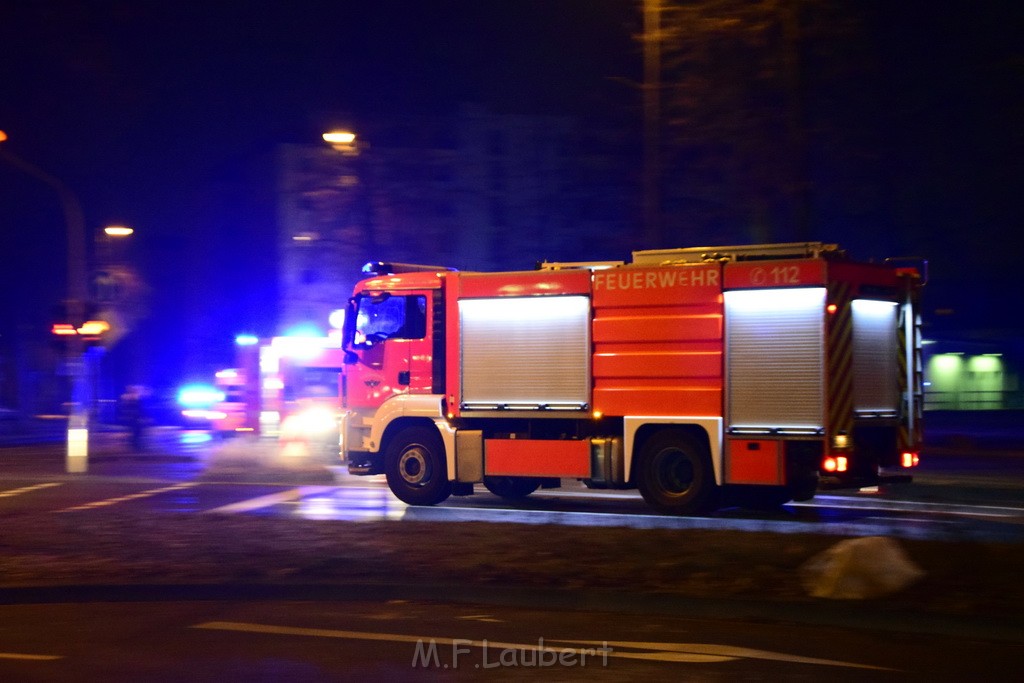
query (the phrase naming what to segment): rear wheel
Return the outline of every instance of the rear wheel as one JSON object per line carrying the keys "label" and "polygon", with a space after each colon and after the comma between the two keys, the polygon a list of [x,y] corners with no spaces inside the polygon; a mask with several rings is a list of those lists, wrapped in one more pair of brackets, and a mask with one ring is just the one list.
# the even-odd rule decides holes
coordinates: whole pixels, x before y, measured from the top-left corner
{"label": "rear wheel", "polygon": [[524,498],[538,489],[541,483],[538,479],[526,477],[515,477],[495,476],[493,477],[485,477],[483,482],[485,487],[493,494],[503,498],[514,499]]}
{"label": "rear wheel", "polygon": [[687,514],[711,511],[718,507],[718,488],[715,481],[709,453],[707,449],[681,430],[670,429],[657,432],[643,446],[638,456],[636,482],[642,496],[651,507],[660,512],[668,514]]}
{"label": "rear wheel", "polygon": [[385,455],[385,473],[390,489],[401,500],[412,505],[433,505],[443,501],[451,495],[451,483],[448,479],[443,442],[435,429],[427,427],[410,427],[397,434],[391,441]]}

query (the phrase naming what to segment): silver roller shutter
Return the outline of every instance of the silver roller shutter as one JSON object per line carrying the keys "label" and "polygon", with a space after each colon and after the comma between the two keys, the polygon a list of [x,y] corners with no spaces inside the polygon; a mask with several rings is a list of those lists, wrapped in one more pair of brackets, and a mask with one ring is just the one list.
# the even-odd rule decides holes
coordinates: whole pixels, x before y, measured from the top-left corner
{"label": "silver roller shutter", "polygon": [[824,426],[824,311],[827,291],[823,288],[780,288],[775,289],[729,291],[724,294],[725,307],[728,422],[730,428],[817,430]]}
{"label": "silver roller shutter", "polygon": [[534,297],[502,297],[459,300],[462,377],[462,402],[465,409],[581,409],[589,405],[590,321],[590,301],[586,296],[538,296]]}
{"label": "silver roller shutter", "polygon": [[853,326],[853,370],[854,410],[861,413],[894,414],[899,405],[898,364],[897,305],[893,302],[859,299],[852,302]]}

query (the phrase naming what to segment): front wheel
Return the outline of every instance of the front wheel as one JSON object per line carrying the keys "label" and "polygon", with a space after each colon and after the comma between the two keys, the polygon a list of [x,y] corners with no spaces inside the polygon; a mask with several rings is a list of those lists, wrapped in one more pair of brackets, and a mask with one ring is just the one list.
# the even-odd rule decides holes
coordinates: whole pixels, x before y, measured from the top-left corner
{"label": "front wheel", "polygon": [[657,432],[643,445],[638,458],[636,477],[637,486],[645,501],[653,508],[662,513],[678,515],[713,511],[718,505],[718,491],[708,451],[683,431],[671,429]]}
{"label": "front wheel", "polygon": [[451,483],[448,479],[443,442],[435,429],[427,427],[411,427],[399,432],[391,442],[385,454],[385,472],[389,487],[398,498],[411,505],[432,505],[442,502],[451,495]]}

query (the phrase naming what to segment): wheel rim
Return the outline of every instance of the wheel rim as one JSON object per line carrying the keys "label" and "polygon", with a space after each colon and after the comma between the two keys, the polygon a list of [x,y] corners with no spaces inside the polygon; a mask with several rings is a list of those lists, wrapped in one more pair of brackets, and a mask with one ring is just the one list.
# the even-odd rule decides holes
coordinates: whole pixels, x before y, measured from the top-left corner
{"label": "wheel rim", "polygon": [[414,445],[404,451],[399,460],[399,471],[403,481],[412,486],[421,486],[430,480],[430,466],[426,451],[420,446]]}
{"label": "wheel rim", "polygon": [[666,496],[675,497],[681,497],[687,494],[693,487],[695,480],[695,468],[689,456],[682,450],[671,448],[660,451],[655,458],[653,472],[658,486]]}

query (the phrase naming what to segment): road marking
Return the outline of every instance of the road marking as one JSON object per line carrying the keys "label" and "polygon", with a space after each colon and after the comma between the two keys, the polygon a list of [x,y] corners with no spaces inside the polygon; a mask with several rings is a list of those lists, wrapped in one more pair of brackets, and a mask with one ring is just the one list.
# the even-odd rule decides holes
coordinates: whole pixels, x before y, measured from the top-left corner
{"label": "road marking", "polygon": [[61,485],[59,482],[51,482],[49,483],[44,483],[6,491],[0,492],[0,498],[13,497],[18,495]]}
{"label": "road marking", "polygon": [[164,493],[193,487],[197,485],[195,482],[185,482],[173,485],[156,489],[152,489],[129,495],[97,501],[77,506],[62,509],[54,511],[56,513],[62,513],[80,511],[102,508],[122,503],[158,495]]}
{"label": "road marking", "polygon": [[601,499],[613,499],[630,500],[642,502],[642,499],[639,493],[635,491],[618,491],[603,489],[567,490],[559,488],[560,489],[541,490],[532,494],[531,497],[549,497],[553,498],[564,497],[588,498]]}
{"label": "road marking", "polygon": [[1000,518],[1021,516],[1024,512],[1023,507],[940,503],[862,498],[858,499],[836,496],[820,495],[806,502],[792,502],[788,504],[794,507],[828,507],[861,510],[872,510],[902,512],[912,512],[955,515],[975,517],[991,517]]}
{"label": "road marking", "polygon": [[[550,639],[546,641],[585,647],[588,652],[603,652],[607,657],[679,663],[715,663],[746,659],[755,659],[793,663],[876,670],[891,670],[883,667],[833,660],[804,657],[782,653],[723,645],[695,643],[664,643],[625,641],[603,641]],[[239,622],[212,621],[191,626],[195,629],[229,631],[245,633],[407,643],[422,645],[428,643],[459,648],[471,647],[495,650],[517,650],[523,652],[551,652],[554,648],[544,644],[546,639],[540,638],[537,643],[515,643],[494,641],[312,628],[279,626]],[[628,648],[636,651],[618,651],[614,647]]]}
{"label": "road marking", "polygon": [[290,502],[334,490],[337,487],[329,486],[304,486],[273,494],[263,496],[226,505],[205,511],[209,513],[243,513],[265,508],[284,503]]}
{"label": "road marking", "polygon": [[842,661],[799,656],[747,648],[724,645],[695,643],[669,643],[634,641],[568,641],[553,640],[549,642],[569,642],[579,645],[586,645],[610,647],[620,647],[641,650],[647,650],[651,652],[616,652],[614,656],[647,660],[670,661],[662,658],[663,653],[681,652],[688,655],[697,654],[732,659],[750,659],[851,668],[890,671],[894,670],[888,668]]}
{"label": "road marking", "polygon": [[37,655],[33,654],[11,653],[0,652],[0,659],[6,659],[30,661],[51,661],[64,658],[63,656],[57,655]]}

